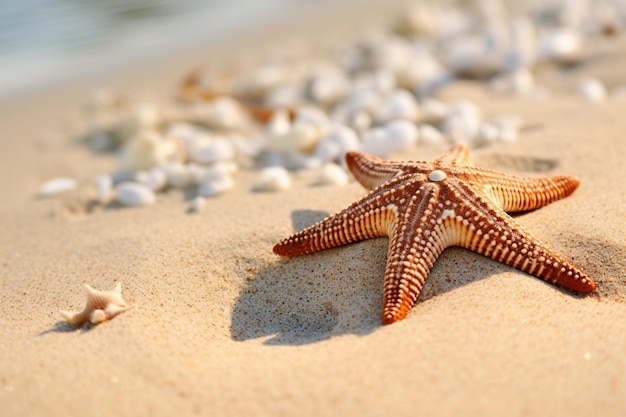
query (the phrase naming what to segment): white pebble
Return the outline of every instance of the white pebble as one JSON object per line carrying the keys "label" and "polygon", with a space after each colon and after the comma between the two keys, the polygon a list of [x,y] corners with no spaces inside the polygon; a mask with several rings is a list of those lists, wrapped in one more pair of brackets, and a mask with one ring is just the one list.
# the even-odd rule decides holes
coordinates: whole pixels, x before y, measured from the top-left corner
{"label": "white pebble", "polygon": [[519,68],[501,75],[493,79],[490,84],[493,89],[499,92],[510,94],[531,95],[535,90],[535,83],[534,76],[528,68]]}
{"label": "white pebble", "polygon": [[119,184],[115,187],[116,199],[119,203],[125,206],[144,206],[153,204],[156,201],[156,197],[153,191],[147,186],[143,184],[132,182],[126,182]]}
{"label": "white pebble", "polygon": [[318,180],[318,184],[346,185],[348,182],[348,176],[344,169],[338,165],[334,163],[326,163],[322,168],[319,175]]}
{"label": "white pebble", "polygon": [[208,164],[220,161],[232,160],[235,155],[235,147],[232,141],[219,137],[212,138],[207,135],[203,135],[202,137],[198,136],[189,146],[189,158],[193,161],[202,164]]}
{"label": "white pebble", "polygon": [[423,124],[418,127],[420,143],[424,143],[432,145],[441,145],[446,142],[443,133],[439,131],[436,127],[428,124]]}
{"label": "white pebble", "polygon": [[334,124],[331,128],[329,134],[319,142],[315,150],[314,155],[321,160],[325,162],[342,158],[345,153],[351,150],[355,150],[359,148],[359,140],[355,131],[349,127],[341,124]]}
{"label": "white pebble", "polygon": [[378,123],[383,124],[394,120],[403,119],[414,121],[417,116],[418,112],[418,106],[415,97],[408,91],[400,89],[395,91],[377,107],[375,114],[375,118]]}
{"label": "white pebble", "polygon": [[177,143],[165,138],[155,131],[149,130],[145,130],[140,132],[132,139],[126,143],[120,156],[120,164],[122,169],[130,171],[145,170],[161,165],[169,161],[177,160],[179,156]]}
{"label": "white pebble", "polygon": [[161,120],[162,118],[160,113],[156,106],[146,103],[139,103],[119,118],[116,125],[112,127],[112,133],[115,135],[119,142],[125,142],[134,138],[143,131],[155,129]]}
{"label": "white pebble", "polygon": [[407,150],[414,146],[418,139],[418,130],[415,124],[407,120],[396,120],[389,123],[385,126],[387,133],[387,138],[392,153],[393,152],[399,152]]}
{"label": "white pebble", "polygon": [[206,205],[206,200],[204,197],[200,196],[196,196],[191,202],[190,206],[190,210],[194,212],[201,212],[205,209]]}
{"label": "white pebble", "polygon": [[448,114],[449,110],[449,106],[446,104],[436,99],[431,97],[427,97],[421,101],[420,112],[420,121],[431,124],[438,124],[442,122]]}
{"label": "white pebble", "polygon": [[78,184],[76,180],[68,177],[58,177],[49,180],[43,183],[40,187],[38,191],[38,196],[46,197],[58,195],[76,188]]}
{"label": "white pebble", "polygon": [[582,45],[583,41],[582,36],[578,31],[570,28],[559,28],[546,31],[542,36],[539,42],[539,56],[544,59],[553,61],[564,64],[570,64],[578,62],[583,58]]}
{"label": "white pebble", "polygon": [[291,187],[291,179],[288,171],[283,166],[274,166],[263,168],[260,173],[260,177],[255,186],[255,189],[262,191],[284,191]]}
{"label": "white pebble", "polygon": [[95,177],[96,199],[101,204],[108,204],[112,200],[113,196],[113,181],[110,175],[106,174],[102,174]]}
{"label": "white pebble", "polygon": [[605,87],[603,83],[596,79],[592,78],[588,78],[580,83],[578,86],[578,90],[581,97],[587,101],[593,103],[599,103],[604,102],[607,98],[607,92]]}
{"label": "white pebble", "polygon": [[190,170],[189,167],[182,164],[178,162],[174,162],[163,165],[162,168],[167,178],[167,182],[170,186],[181,189],[186,188],[194,184],[195,180],[194,171]]}
{"label": "white pebble", "polygon": [[155,167],[148,171],[142,171],[138,172],[135,176],[135,181],[136,181],[147,186],[152,190],[156,192],[163,190],[167,185],[168,182],[166,173],[160,167]]}
{"label": "white pebble", "polygon": [[471,101],[464,100],[458,102],[451,107],[449,112],[443,122],[443,130],[448,137],[455,143],[463,143],[467,144],[473,141],[478,135],[481,125],[481,119],[480,112],[477,106]]}
{"label": "white pebble", "polygon": [[219,195],[233,188],[234,186],[234,181],[230,173],[220,166],[207,169],[199,181],[198,190],[197,189],[199,195],[205,197],[210,197]]}
{"label": "white pebble", "polygon": [[195,115],[198,121],[211,127],[218,129],[230,130],[237,129],[245,125],[247,116],[237,101],[233,97],[223,96],[215,99],[208,103],[203,103],[197,106],[195,110]]}
{"label": "white pebble", "polygon": [[362,151],[378,157],[384,158],[388,157],[392,150],[389,145],[387,130],[383,127],[375,127],[366,132],[363,137],[361,147]]}

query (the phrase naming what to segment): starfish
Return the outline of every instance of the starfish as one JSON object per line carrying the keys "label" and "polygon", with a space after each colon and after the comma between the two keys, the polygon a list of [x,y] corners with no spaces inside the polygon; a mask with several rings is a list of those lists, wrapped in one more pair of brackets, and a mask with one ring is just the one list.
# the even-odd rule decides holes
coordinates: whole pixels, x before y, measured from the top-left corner
{"label": "starfish", "polygon": [[537,178],[516,176],[474,166],[470,160],[469,150],[464,145],[458,145],[431,162],[412,161],[404,162],[386,161],[370,155],[353,151],[346,154],[347,166],[359,182],[371,192],[343,210],[279,242],[273,249],[276,254],[290,257],[302,255],[349,243],[382,236],[389,236],[388,255],[384,280],[382,323],[389,324],[403,319],[416,302],[429,272],[444,249],[451,246],[460,246],[572,291],[587,294],[595,289],[595,284],[589,276],[530,235],[506,213],[533,210],[570,195],[580,184],[577,178],[566,176],[542,177]]}
{"label": "starfish", "polygon": [[86,306],[82,312],[75,312],[59,311],[64,320],[74,325],[79,326],[88,321],[94,324],[98,324],[114,317],[130,308],[123,299],[121,293],[121,283],[118,282],[112,291],[97,291],[85,283],[85,287],[87,298]]}

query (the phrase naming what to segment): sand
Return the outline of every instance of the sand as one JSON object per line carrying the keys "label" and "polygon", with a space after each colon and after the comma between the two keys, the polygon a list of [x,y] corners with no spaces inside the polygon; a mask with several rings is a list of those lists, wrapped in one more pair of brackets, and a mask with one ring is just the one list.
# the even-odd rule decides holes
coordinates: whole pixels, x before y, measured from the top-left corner
{"label": "sand", "polygon": [[[0,416],[148,415],[301,416],[347,415],[506,416],[623,416],[626,411],[626,180],[625,100],[614,99],[593,106],[575,95],[576,81],[598,73],[623,83],[615,58],[599,59],[559,77],[544,73],[546,86],[557,91],[540,100],[496,96],[479,83],[458,83],[441,92],[443,99],[472,98],[491,116],[510,112],[522,115],[526,128],[516,143],[482,148],[474,153],[477,165],[524,174],[570,174],[579,177],[582,185],[572,196],[516,218],[521,225],[593,276],[600,288],[590,296],[578,296],[476,254],[455,247],[445,251],[433,269],[416,306],[402,322],[382,327],[380,317],[387,239],[372,240],[286,261],[270,252],[276,241],[365,195],[360,185],[311,187],[303,180],[284,193],[250,193],[255,173],[243,172],[233,192],[208,201],[205,212],[187,214],[184,193],[173,191],[159,196],[158,204],[149,208],[91,209],[71,196],[37,200],[34,195],[41,181],[59,174],[84,179],[114,166],[113,159],[96,157],[67,134],[89,89],[103,84],[167,90],[194,61],[193,54],[156,74],[145,67],[80,81],[1,104],[0,279]],[[132,309],[106,323],[93,327],[74,328],[62,322],[58,310],[83,309],[83,282],[103,291],[119,283]],[[420,146],[396,159],[430,159],[443,149]],[[626,42],[618,45],[626,57]]]}

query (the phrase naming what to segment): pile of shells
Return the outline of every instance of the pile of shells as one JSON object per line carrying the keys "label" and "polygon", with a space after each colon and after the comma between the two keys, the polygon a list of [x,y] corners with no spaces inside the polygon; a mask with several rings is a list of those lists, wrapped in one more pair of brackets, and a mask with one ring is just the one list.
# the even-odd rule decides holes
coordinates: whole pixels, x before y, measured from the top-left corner
{"label": "pile of shells", "polygon": [[[606,0],[595,3],[561,1],[509,3],[494,0],[454,7],[418,2],[408,6],[386,32],[364,33],[348,44],[338,45],[323,53],[304,57],[288,52],[232,77],[228,83],[216,82],[196,71],[182,81],[177,99],[158,105],[110,91],[97,92],[86,105],[87,143],[96,151],[116,151],[119,156],[119,171],[95,178],[96,199],[101,205],[116,203],[131,206],[153,205],[157,193],[169,188],[192,189],[196,195],[189,208],[198,211],[204,207],[204,198],[215,197],[233,188],[239,169],[256,169],[259,173],[255,191],[282,191],[291,187],[293,170],[310,170],[316,177],[316,184],[346,184],[349,178],[342,163],[345,152],[358,149],[384,158],[412,149],[419,143],[444,148],[459,142],[472,147],[516,140],[523,122],[516,114],[486,119],[478,105],[470,100],[447,103],[436,98],[438,89],[461,78],[478,79],[499,92],[531,97],[538,89],[532,72],[540,65],[573,65],[584,61],[590,54],[587,42],[594,37],[609,37],[622,30],[626,18],[624,2]],[[601,81],[588,79],[579,86],[580,95],[591,102],[601,102],[608,96]],[[48,195],[73,187],[71,180],[62,179],[54,187],[45,183],[39,194]]]}

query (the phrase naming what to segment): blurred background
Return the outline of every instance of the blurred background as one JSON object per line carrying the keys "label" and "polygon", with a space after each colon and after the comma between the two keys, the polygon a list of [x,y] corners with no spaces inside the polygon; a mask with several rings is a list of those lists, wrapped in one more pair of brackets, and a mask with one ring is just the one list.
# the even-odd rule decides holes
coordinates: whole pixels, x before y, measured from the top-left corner
{"label": "blurred background", "polygon": [[89,71],[104,69],[123,64],[129,64],[160,52],[166,52],[195,40],[211,41],[245,27],[248,23],[283,12],[296,3],[307,3],[311,0],[73,0],[0,0],[0,99],[5,99],[17,93],[36,89],[44,85],[71,78]]}

